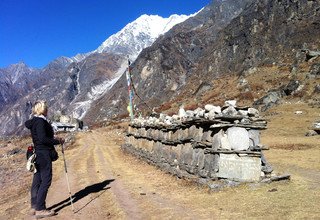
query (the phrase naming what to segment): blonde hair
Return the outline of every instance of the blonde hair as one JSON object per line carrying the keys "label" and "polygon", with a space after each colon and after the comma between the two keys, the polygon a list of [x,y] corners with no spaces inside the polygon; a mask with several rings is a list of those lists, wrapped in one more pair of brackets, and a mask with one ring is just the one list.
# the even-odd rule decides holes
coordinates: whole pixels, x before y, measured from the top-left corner
{"label": "blonde hair", "polygon": [[46,102],[47,101],[39,100],[41,101],[36,101],[33,107],[33,114],[36,115],[42,115],[46,116],[48,110],[48,106]]}

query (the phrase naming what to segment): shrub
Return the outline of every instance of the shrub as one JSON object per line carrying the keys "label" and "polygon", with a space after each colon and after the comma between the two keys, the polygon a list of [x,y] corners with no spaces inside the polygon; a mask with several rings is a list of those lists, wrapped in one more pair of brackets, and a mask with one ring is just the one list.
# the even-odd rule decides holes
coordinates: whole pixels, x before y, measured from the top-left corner
{"label": "shrub", "polygon": [[248,100],[253,101],[254,100],[254,96],[252,92],[251,91],[247,91],[247,92],[240,93],[239,95],[239,99],[242,100]]}
{"label": "shrub", "polygon": [[198,108],[198,104],[196,103],[191,103],[185,106],[185,110],[196,110],[194,109]]}

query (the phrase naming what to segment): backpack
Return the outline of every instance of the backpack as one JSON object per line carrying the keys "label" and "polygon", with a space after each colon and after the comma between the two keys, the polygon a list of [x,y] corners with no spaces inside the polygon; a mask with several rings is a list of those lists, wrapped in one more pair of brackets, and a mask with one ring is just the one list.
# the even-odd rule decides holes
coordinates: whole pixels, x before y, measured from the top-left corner
{"label": "backpack", "polygon": [[36,157],[36,155],[34,149],[32,145],[29,145],[27,151],[26,156],[27,160],[26,169],[31,172],[35,173],[37,172],[35,163]]}

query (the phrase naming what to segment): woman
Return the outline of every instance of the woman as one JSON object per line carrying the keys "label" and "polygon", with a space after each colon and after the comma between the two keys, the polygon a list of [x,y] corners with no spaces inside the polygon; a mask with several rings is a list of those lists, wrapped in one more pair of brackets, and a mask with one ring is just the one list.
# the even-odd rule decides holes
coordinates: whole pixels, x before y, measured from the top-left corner
{"label": "woman", "polygon": [[54,134],[52,127],[48,122],[46,118],[48,111],[48,107],[46,101],[37,101],[33,108],[33,118],[25,122],[26,127],[31,130],[31,134],[33,142],[35,148],[36,158],[36,167],[37,171],[34,175],[31,190],[31,213],[38,218],[42,218],[50,216],[55,215],[55,211],[46,209],[46,199],[49,187],[50,187],[52,179],[52,153],[54,149],[54,145],[63,144],[65,140],[61,138],[55,139]]}

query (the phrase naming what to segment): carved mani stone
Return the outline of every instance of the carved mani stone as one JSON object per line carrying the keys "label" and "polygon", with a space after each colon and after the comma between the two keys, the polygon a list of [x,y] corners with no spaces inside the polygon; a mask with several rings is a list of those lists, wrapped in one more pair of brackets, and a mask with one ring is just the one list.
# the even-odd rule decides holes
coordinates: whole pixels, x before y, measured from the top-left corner
{"label": "carved mani stone", "polygon": [[231,149],[236,150],[248,150],[249,146],[249,136],[248,132],[245,128],[237,127],[232,127],[227,129],[227,133],[228,139]]}
{"label": "carved mani stone", "polygon": [[218,177],[231,179],[243,181],[258,181],[260,180],[261,170],[261,159],[257,157],[241,157],[235,154],[220,154],[219,167]]}

